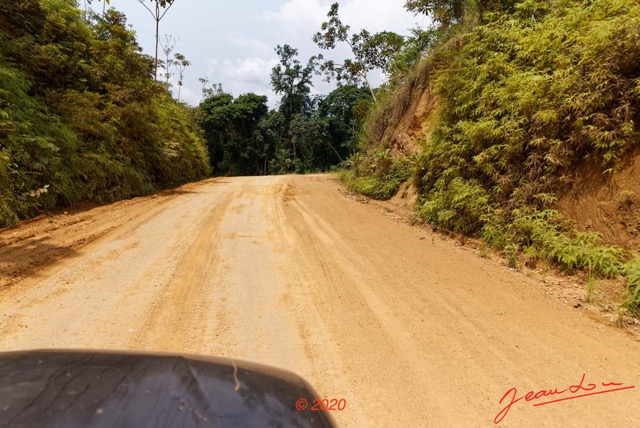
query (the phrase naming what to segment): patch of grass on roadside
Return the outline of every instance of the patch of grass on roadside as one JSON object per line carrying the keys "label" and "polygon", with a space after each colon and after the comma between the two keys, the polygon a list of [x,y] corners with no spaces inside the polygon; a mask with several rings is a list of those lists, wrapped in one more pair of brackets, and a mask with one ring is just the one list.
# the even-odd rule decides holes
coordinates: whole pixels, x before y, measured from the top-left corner
{"label": "patch of grass on roadside", "polygon": [[622,307],[635,316],[640,318],[640,255],[636,254],[634,259],[626,263],[623,268],[625,276],[627,280],[628,292],[626,300]]}
{"label": "patch of grass on roadside", "polygon": [[454,179],[449,184],[423,196],[419,202],[419,213],[430,224],[467,235],[482,237],[488,246],[499,249],[507,260],[509,267],[516,268],[521,256],[525,255],[528,265],[536,265],[540,262],[544,266],[554,265],[569,274],[584,270],[590,278],[587,291],[595,298],[595,291],[591,289],[596,278],[610,278],[622,275],[628,280],[628,297],[623,306],[630,313],[640,317],[640,261],[637,255],[634,260],[628,261],[632,256],[619,247],[603,244],[601,235],[597,233],[576,231],[574,224],[557,211],[552,209],[540,210],[525,206],[507,211],[488,198],[485,190],[473,180]]}
{"label": "patch of grass on roadside", "polygon": [[370,175],[360,175],[356,169],[344,170],[339,175],[340,179],[345,183],[350,191],[356,192],[375,199],[381,200],[385,200],[393,197],[401,185],[411,177],[414,173],[414,169],[410,164],[403,160],[398,159],[393,161],[386,172]]}

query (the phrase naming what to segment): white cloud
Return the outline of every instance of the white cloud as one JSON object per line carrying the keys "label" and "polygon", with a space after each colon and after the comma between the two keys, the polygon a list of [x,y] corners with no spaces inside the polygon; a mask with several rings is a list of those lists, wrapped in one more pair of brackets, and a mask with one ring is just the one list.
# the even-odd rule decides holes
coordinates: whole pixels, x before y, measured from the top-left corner
{"label": "white cloud", "polygon": [[[373,33],[383,31],[392,31],[407,35],[409,29],[423,19],[415,17],[404,9],[405,0],[340,0],[339,15],[343,23],[349,25],[355,32],[365,28]],[[275,11],[264,11],[260,15],[265,22],[276,24],[283,33],[299,36],[302,32],[309,38],[320,29],[321,23],[327,20],[327,14],[333,0],[290,0]]]}
{"label": "white cloud", "polygon": [[259,57],[266,57],[273,56],[274,51],[274,47],[270,46],[262,40],[255,38],[245,37],[240,34],[236,34],[228,38],[229,43],[248,55]]}
{"label": "white cloud", "polygon": [[[199,102],[201,85],[197,79],[206,75],[211,83],[222,83],[225,90],[236,95],[249,92],[268,95],[272,105],[280,98],[273,95],[270,85],[271,68],[278,62],[274,49],[278,45],[288,44],[299,51],[299,60],[304,64],[310,56],[321,52],[312,40],[313,35],[320,30],[321,23],[327,20],[327,13],[333,1],[340,1],[340,18],[356,32],[365,27],[372,32],[387,30],[406,35],[416,20],[422,20],[403,10],[406,0],[250,0],[230,2],[222,7],[221,3],[208,0],[191,0],[176,3],[161,24],[161,38],[165,33],[179,36],[181,40],[176,50],[183,53],[192,63],[185,73],[182,99],[193,104]],[[138,33],[138,39],[144,47],[146,53],[153,54],[155,27],[146,10],[136,2],[129,0],[112,0],[111,4],[126,12],[130,22]],[[349,55],[348,48],[341,46],[333,52],[324,51],[325,56],[340,60]],[[318,91],[326,94],[334,88],[334,84],[327,84],[318,77],[314,82]],[[381,78],[372,76],[373,85],[381,84]]]}
{"label": "white cloud", "polygon": [[415,26],[416,19],[408,12],[404,8],[405,0],[350,0],[341,4],[340,11],[340,16],[343,22],[351,26],[352,30],[359,31],[362,29],[366,29],[372,33],[384,31],[392,31],[404,35],[408,34],[408,30]]}
{"label": "white cloud", "polygon": [[291,0],[281,6],[278,11],[266,10],[260,14],[260,18],[269,23],[275,24],[284,36],[293,36],[297,40],[299,35],[303,34],[309,39],[315,31],[319,30],[320,26],[324,19],[329,8],[326,1],[312,0]]}
{"label": "white cloud", "polygon": [[276,100],[271,88],[270,81],[271,70],[277,63],[277,59],[273,58],[247,57],[239,59],[226,59],[220,60],[214,59],[210,59],[207,64],[207,76],[211,83],[222,83],[224,90],[237,96],[245,93],[252,92],[262,95],[267,95],[270,100]]}

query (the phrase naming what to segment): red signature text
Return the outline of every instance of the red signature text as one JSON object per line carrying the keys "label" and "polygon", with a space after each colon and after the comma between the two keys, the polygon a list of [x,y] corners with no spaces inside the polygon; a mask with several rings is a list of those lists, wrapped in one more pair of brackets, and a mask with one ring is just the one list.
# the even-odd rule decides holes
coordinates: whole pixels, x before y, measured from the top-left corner
{"label": "red signature text", "polygon": [[540,406],[567,400],[624,390],[636,388],[633,386],[626,386],[622,383],[616,382],[603,382],[599,385],[592,383],[585,384],[585,379],[586,375],[584,372],[579,383],[572,385],[565,389],[561,390],[556,389],[550,390],[529,391],[523,396],[518,397],[518,392],[516,387],[509,389],[499,401],[500,404],[507,403],[507,405],[498,413],[494,419],[494,423],[498,424],[507,416],[513,405],[523,400],[529,402],[542,399],[546,397],[551,397],[561,395],[567,393],[571,394],[564,397],[547,400],[533,404],[533,406]]}

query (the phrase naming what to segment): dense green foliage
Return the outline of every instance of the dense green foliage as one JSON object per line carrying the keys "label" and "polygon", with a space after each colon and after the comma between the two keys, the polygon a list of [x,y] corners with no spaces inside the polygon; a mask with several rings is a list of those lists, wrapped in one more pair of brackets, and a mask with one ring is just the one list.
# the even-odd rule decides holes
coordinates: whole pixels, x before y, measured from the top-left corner
{"label": "dense green foliage", "polygon": [[[480,236],[509,256],[522,251],[534,259],[551,261],[568,270],[584,269],[595,276],[627,275],[633,287],[630,300],[635,307],[640,303],[640,292],[633,272],[637,273],[637,263],[624,265],[626,256],[621,249],[600,244],[600,237],[593,233],[580,233],[555,210],[556,196],[571,185],[576,171],[583,167],[598,168],[604,175],[614,170],[639,148],[640,98],[640,4],[627,0],[597,0],[586,2],[568,0],[524,1],[515,2],[460,2],[414,1],[407,3],[415,12],[435,14],[442,27],[435,29],[438,45],[427,47],[429,54],[416,71],[400,72],[392,81],[388,100],[372,111],[364,128],[360,174],[378,176],[389,170],[370,172],[366,169],[375,164],[375,152],[389,148],[385,132],[402,114],[412,86],[429,84],[431,95],[437,100],[419,156],[414,180],[419,189],[419,212],[430,223],[459,233]],[[468,15],[471,10],[482,13],[470,21]],[[443,33],[442,26],[455,28]]]}
{"label": "dense green foliage", "polygon": [[214,174],[243,175],[257,175],[266,174],[267,159],[273,155],[273,150],[268,138],[258,130],[258,125],[268,115],[267,97],[250,94],[242,95],[234,100],[232,95],[223,93],[210,96],[201,103],[201,125],[205,132],[210,158],[214,160]]}
{"label": "dense green foliage", "polygon": [[278,110],[268,111],[266,97],[250,94],[241,95],[234,100],[233,96],[222,92],[211,95],[200,104],[200,123],[205,132],[210,155],[214,162],[214,173],[220,175],[256,175],[295,172],[325,171],[342,161],[355,150],[359,128],[371,96],[366,89],[350,85],[339,87],[325,97],[311,97],[312,78],[316,65],[315,60],[311,58],[304,66],[297,58],[297,50],[286,45],[275,48],[281,62],[272,71],[271,79],[274,90],[281,98]]}
{"label": "dense green foliage", "polygon": [[510,12],[518,0],[407,0],[405,4],[406,9],[417,14],[425,14],[429,16],[441,27],[446,27],[470,21],[483,21],[483,17],[486,12]]}
{"label": "dense green foliage", "polygon": [[71,0],[24,0],[19,2],[0,0],[0,227],[44,211],[84,201],[106,202],[141,194],[205,177],[208,173],[208,162],[203,141],[188,110],[173,100],[163,87],[151,78],[152,60],[142,54],[132,31],[127,29],[124,15],[112,10],[101,16],[94,16],[89,23]]}
{"label": "dense green foliage", "polygon": [[439,102],[433,132],[421,155],[417,182],[422,190],[421,213],[429,222],[458,232],[481,235],[491,243],[505,249],[519,248],[544,259],[553,260],[569,270],[586,268],[595,274],[608,276],[621,273],[622,252],[618,249],[599,245],[598,235],[575,233],[553,210],[556,193],[571,183],[573,172],[589,162],[599,163],[603,171],[613,167],[636,148],[640,136],[637,125],[640,114],[637,85],[640,74],[640,46],[635,39],[640,22],[640,6],[624,1],[597,1],[587,5],[565,1],[537,2],[525,1],[516,5],[514,13],[488,15],[488,23],[476,27],[466,35],[465,45],[454,50],[451,44],[433,54],[440,66],[433,84]]}
{"label": "dense green foliage", "polygon": [[475,180],[490,194],[492,201],[514,208],[523,204],[544,208],[553,197],[549,195],[570,179],[570,173],[590,158],[609,168],[636,147],[640,137],[637,125],[640,113],[637,80],[640,76],[640,45],[637,40],[637,29],[640,24],[640,7],[631,1],[593,1],[588,7],[565,1],[539,2],[527,1],[517,4],[515,14],[496,14],[489,23],[475,28],[460,51],[444,50],[438,53],[443,64],[434,85],[439,100],[438,113],[431,144],[426,146],[422,161],[421,185],[427,194],[433,189],[445,191],[454,179]]}

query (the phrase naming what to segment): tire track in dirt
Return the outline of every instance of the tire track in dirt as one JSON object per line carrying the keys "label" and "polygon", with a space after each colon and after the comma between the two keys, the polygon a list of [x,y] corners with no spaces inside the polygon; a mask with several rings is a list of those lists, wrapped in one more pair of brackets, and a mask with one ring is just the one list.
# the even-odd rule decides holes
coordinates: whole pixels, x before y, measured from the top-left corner
{"label": "tire track in dirt", "polygon": [[[339,185],[328,176],[283,176],[216,179],[188,185],[167,196],[150,197],[93,209],[77,215],[84,220],[62,219],[56,227],[43,219],[0,233],[0,284],[6,284],[17,266],[25,274],[0,294],[0,349],[59,348],[119,349],[181,352],[237,358],[291,370],[305,377],[326,398],[347,399],[347,410],[333,414],[342,427],[411,426],[492,426],[503,394],[514,385],[521,391],[561,388],[575,384],[585,372],[589,381],[619,381],[640,387],[640,344],[618,329],[599,324],[546,295],[544,285],[428,234],[424,230],[394,221],[369,205],[363,205],[341,194]],[[638,389],[538,407],[518,402],[499,426],[633,426],[637,419]]]}
{"label": "tire track in dirt", "polygon": [[225,194],[208,211],[204,212],[204,222],[198,226],[197,234],[166,283],[149,310],[144,316],[144,321],[129,346],[142,349],[155,349],[159,351],[168,351],[179,352],[184,349],[196,349],[204,337],[206,326],[204,322],[207,310],[211,303],[211,292],[208,288],[210,278],[217,273],[214,268],[219,264],[218,244],[220,224],[232,200],[242,192],[242,187]]}
{"label": "tire track in dirt", "polygon": [[[569,310],[546,296],[538,283],[439,240],[424,239],[424,231],[372,214],[371,208],[335,196],[335,189],[318,179],[308,178],[294,182],[292,201],[286,210],[287,220],[308,256],[303,262],[323,286],[311,287],[313,299],[340,348],[340,360],[354,362],[346,367],[351,379],[366,379],[352,384],[354,395],[362,400],[362,407],[376,413],[375,426],[487,426],[499,409],[498,400],[513,384],[539,389],[576,383],[583,371],[604,379],[621,376],[629,383],[638,383],[638,345],[618,329],[609,329]],[[533,421],[542,426],[573,425],[579,420],[594,426],[607,426],[613,421],[627,424],[635,420],[631,413],[633,395],[608,397],[597,403],[571,404],[543,410],[529,407],[510,413],[507,426],[523,426]],[[418,414],[399,414],[399,408],[422,409]],[[624,416],[610,410],[613,402],[617,409],[623,409]],[[380,409],[373,410],[370,403],[378,403]],[[603,347],[605,329],[607,345]]]}

